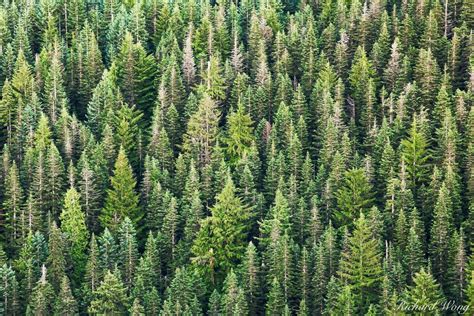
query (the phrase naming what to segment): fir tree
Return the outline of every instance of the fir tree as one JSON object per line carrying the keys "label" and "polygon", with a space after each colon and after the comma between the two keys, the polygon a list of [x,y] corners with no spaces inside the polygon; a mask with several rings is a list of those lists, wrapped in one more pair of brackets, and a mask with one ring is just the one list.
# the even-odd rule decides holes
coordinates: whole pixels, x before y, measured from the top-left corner
{"label": "fir tree", "polygon": [[335,214],[337,221],[340,225],[345,225],[349,224],[357,217],[359,212],[365,213],[369,210],[373,200],[372,197],[372,191],[371,186],[366,177],[362,169],[355,169],[346,172],[344,184],[336,193],[337,201],[339,212]]}
{"label": "fir tree", "polygon": [[33,315],[47,315],[52,314],[53,310],[54,296],[54,291],[51,285],[47,280],[47,271],[45,266],[43,264],[41,277],[34,288],[30,299],[29,306]]}
{"label": "fir tree", "polygon": [[347,251],[343,251],[340,266],[339,274],[342,279],[350,285],[351,292],[354,296],[354,303],[358,310],[366,311],[369,305],[377,299],[380,288],[380,283],[382,274],[380,258],[381,254],[378,245],[378,241],[371,236],[371,228],[362,212],[359,218],[356,222],[353,236],[349,237],[349,242]]}
{"label": "fir tree", "polygon": [[116,230],[120,222],[126,217],[130,217],[134,223],[139,223],[141,216],[138,204],[139,197],[135,191],[136,181],[124,150],[121,146],[115,165],[114,175],[111,178],[111,188],[107,192],[107,197],[105,203],[105,207],[102,211],[100,218],[102,225],[111,229],[112,230]]}
{"label": "fir tree", "polygon": [[60,289],[54,308],[55,314],[60,315],[75,315],[78,311],[77,301],[73,297],[70,286],[67,276],[64,276],[62,280]]}
{"label": "fir tree", "polygon": [[240,198],[236,196],[234,183],[229,176],[221,193],[216,196],[216,203],[211,209],[211,216],[203,220],[201,224],[201,228],[194,243],[192,250],[194,256],[193,260],[196,266],[210,278],[211,283],[220,281],[233,264],[238,263],[243,257],[245,250],[246,229],[248,226],[247,221],[249,217],[248,207],[243,204]]}
{"label": "fir tree", "polygon": [[66,234],[67,238],[71,245],[71,249],[70,253],[75,266],[75,273],[76,281],[79,281],[80,278],[84,269],[85,259],[84,253],[88,243],[89,235],[85,222],[84,214],[81,209],[79,198],[80,198],[79,194],[73,187],[66,192],[63,210],[60,217],[61,221],[61,229]]}
{"label": "fir tree", "polygon": [[88,308],[88,313],[116,314],[125,313],[128,309],[128,298],[126,294],[126,289],[120,279],[118,271],[114,271],[114,273],[107,271],[102,282],[94,292],[93,295],[94,298]]}

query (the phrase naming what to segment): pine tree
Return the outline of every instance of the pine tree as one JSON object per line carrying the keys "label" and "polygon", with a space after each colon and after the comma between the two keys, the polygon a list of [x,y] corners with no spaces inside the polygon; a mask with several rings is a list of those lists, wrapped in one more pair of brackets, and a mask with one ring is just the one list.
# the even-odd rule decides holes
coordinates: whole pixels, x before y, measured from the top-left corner
{"label": "pine tree", "polygon": [[121,146],[115,165],[114,174],[111,178],[111,189],[107,190],[107,196],[104,209],[99,217],[103,226],[115,231],[122,220],[126,217],[130,217],[135,224],[138,224],[141,218],[140,210],[138,205],[139,197],[135,191],[136,181],[124,150]]}

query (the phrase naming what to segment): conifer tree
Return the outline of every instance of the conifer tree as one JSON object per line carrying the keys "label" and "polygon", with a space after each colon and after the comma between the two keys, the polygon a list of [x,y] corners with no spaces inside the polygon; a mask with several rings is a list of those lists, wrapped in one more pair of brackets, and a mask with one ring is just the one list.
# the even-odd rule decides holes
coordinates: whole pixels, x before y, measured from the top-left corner
{"label": "conifer tree", "polygon": [[414,117],[409,134],[408,138],[402,140],[401,147],[402,158],[404,161],[407,168],[409,184],[412,189],[415,189],[426,180],[427,171],[427,167],[429,156],[427,149],[428,143],[426,137],[420,129],[418,120]]}
{"label": "conifer tree", "polygon": [[72,294],[68,278],[65,275],[62,280],[60,290],[54,306],[55,314],[60,315],[73,315],[78,312],[78,308],[77,303],[75,299]]}
{"label": "conifer tree", "polygon": [[453,254],[450,231],[452,226],[452,202],[451,202],[448,190],[444,183],[440,189],[437,202],[435,207],[433,223],[431,227],[431,236],[430,251],[432,263],[432,273],[433,275],[443,288],[447,288],[449,283],[452,281],[454,264],[453,259]]}
{"label": "conifer tree", "polygon": [[271,285],[267,300],[266,309],[266,315],[283,315],[283,312],[286,304],[280,284],[280,283],[276,277],[272,281]]}
{"label": "conifer tree", "polygon": [[84,269],[85,261],[85,250],[87,246],[89,235],[85,222],[84,214],[81,209],[79,198],[79,194],[73,187],[66,192],[63,210],[60,217],[61,221],[61,229],[66,235],[71,247],[70,253],[73,261],[76,281],[78,281],[81,276]]}
{"label": "conifer tree", "polygon": [[377,240],[372,237],[371,232],[371,227],[362,212],[355,224],[355,229],[352,236],[349,239],[348,249],[342,252],[342,256],[339,271],[339,276],[350,285],[351,292],[354,297],[354,303],[358,310],[366,311],[372,301],[373,303],[378,297],[382,275],[381,262],[381,256]]}
{"label": "conifer tree", "polygon": [[0,311],[5,314],[13,314],[18,313],[19,306],[20,300],[19,302],[18,289],[18,284],[15,272],[11,266],[7,266],[4,262],[0,269],[0,279],[2,284],[0,287],[0,296],[1,300],[0,307]]}
{"label": "conifer tree", "polygon": [[139,223],[141,216],[138,204],[139,197],[135,191],[136,181],[126,155],[123,147],[121,147],[116,160],[115,165],[114,174],[111,178],[111,189],[107,190],[107,196],[104,209],[99,217],[103,226],[115,231],[122,220],[126,217],[131,218],[134,223]]}
{"label": "conifer tree", "polygon": [[189,118],[187,131],[184,137],[183,149],[200,165],[205,165],[209,163],[211,159],[212,149],[215,144],[217,135],[217,126],[220,114],[215,103],[208,94],[204,94],[200,102],[197,111]]}
{"label": "conifer tree", "polygon": [[228,135],[225,140],[227,153],[231,162],[234,162],[243,157],[249,150],[253,140],[252,133],[252,121],[250,115],[245,113],[242,105],[239,103],[237,110],[228,116]]}
{"label": "conifer tree", "polygon": [[42,272],[41,276],[33,290],[29,304],[29,308],[31,308],[32,315],[47,315],[52,314],[53,310],[54,296],[54,291],[51,285],[47,280],[47,269],[43,264],[42,268]]}
{"label": "conifer tree", "polygon": [[47,215],[53,218],[57,218],[59,214],[62,207],[63,197],[63,191],[65,184],[65,170],[63,162],[59,152],[57,148],[53,142],[51,142],[46,156],[45,167],[45,194],[47,210]]}
{"label": "conifer tree", "polygon": [[118,314],[125,313],[128,309],[128,298],[126,294],[126,289],[120,279],[119,273],[117,270],[113,272],[107,271],[101,284],[93,293],[94,297],[88,308],[88,313]]}
{"label": "conifer tree", "polygon": [[102,273],[99,257],[99,250],[95,235],[93,233],[89,243],[88,256],[86,266],[85,265],[84,283],[82,287],[82,292],[84,296],[84,301],[89,304],[92,297],[92,294],[96,289],[99,286]]}
{"label": "conifer tree", "polygon": [[336,195],[339,212],[335,214],[335,218],[340,225],[346,225],[351,223],[356,218],[357,218],[360,212],[367,213],[370,208],[373,201],[372,196],[372,191],[371,186],[366,177],[362,169],[353,169],[345,173],[345,178],[343,186],[336,192]]}
{"label": "conifer tree", "polygon": [[429,271],[427,272],[423,267],[420,272],[416,273],[413,281],[414,285],[408,290],[404,293],[403,301],[409,306],[413,304],[417,304],[419,306],[433,306],[437,307],[438,302],[443,298],[439,285],[435,280]]}
{"label": "conifer tree", "polygon": [[125,217],[120,226],[118,230],[118,244],[119,242],[118,252],[119,258],[121,258],[120,262],[123,263],[120,266],[124,282],[127,289],[131,289],[134,277],[137,264],[138,256],[136,236],[134,225],[128,217]]}
{"label": "conifer tree", "polygon": [[162,311],[164,315],[173,315],[177,312],[180,313],[201,314],[201,307],[196,303],[196,294],[194,286],[195,282],[190,272],[184,268],[177,268],[173,278],[167,290],[167,298],[164,303]]}
{"label": "conifer tree", "polygon": [[24,231],[25,227],[23,227],[21,216],[21,207],[23,196],[23,191],[21,185],[19,176],[19,172],[15,161],[14,160],[10,168],[9,168],[7,176],[5,180],[5,187],[3,199],[4,199],[3,205],[5,209],[8,231],[10,232],[8,235],[8,240],[14,245],[20,240],[22,240],[18,238],[25,238]]}
{"label": "conifer tree", "polygon": [[49,255],[47,259],[49,273],[48,277],[52,285],[56,291],[60,288],[61,281],[66,272],[65,243],[63,232],[57,227],[56,222],[53,222],[50,229],[48,244],[49,251]]}
{"label": "conifer tree", "polygon": [[222,312],[227,315],[238,314],[247,314],[248,312],[247,302],[244,293],[243,289],[239,286],[237,277],[235,273],[231,270],[227,276],[224,282],[224,289],[225,291],[222,298]]}
{"label": "conifer tree", "polygon": [[245,250],[247,221],[249,217],[249,210],[236,195],[234,183],[229,176],[221,192],[216,197],[216,203],[211,209],[211,215],[202,221],[200,230],[192,248],[194,256],[193,261],[200,271],[204,273],[212,283],[219,282],[233,264],[238,263],[243,257]]}

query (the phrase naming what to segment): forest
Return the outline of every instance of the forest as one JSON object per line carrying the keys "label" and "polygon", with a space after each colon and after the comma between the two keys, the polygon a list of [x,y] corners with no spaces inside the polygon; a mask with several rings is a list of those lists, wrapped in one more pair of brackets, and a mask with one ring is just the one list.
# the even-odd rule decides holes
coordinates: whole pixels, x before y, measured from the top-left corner
{"label": "forest", "polygon": [[335,315],[474,315],[474,0],[2,0],[0,10],[0,315],[158,315],[162,316],[235,315]]}

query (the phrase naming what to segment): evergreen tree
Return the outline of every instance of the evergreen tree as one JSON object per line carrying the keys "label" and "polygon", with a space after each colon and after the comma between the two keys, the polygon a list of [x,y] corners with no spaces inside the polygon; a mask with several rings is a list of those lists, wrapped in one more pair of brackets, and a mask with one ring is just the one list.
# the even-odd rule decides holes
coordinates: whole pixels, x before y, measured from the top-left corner
{"label": "evergreen tree", "polygon": [[130,217],[134,223],[138,223],[141,218],[140,210],[138,204],[139,197],[135,191],[136,181],[124,150],[121,146],[115,165],[114,174],[111,178],[111,189],[107,190],[107,197],[105,202],[105,206],[100,217],[101,222],[103,226],[115,231],[122,220],[126,217]]}
{"label": "evergreen tree", "polygon": [[124,313],[128,310],[128,298],[126,294],[126,289],[120,279],[119,273],[117,270],[113,272],[107,271],[102,282],[94,292],[93,295],[94,298],[88,308],[88,312],[90,313],[111,314],[109,315]]}
{"label": "evergreen tree", "polygon": [[18,288],[18,284],[15,272],[10,265],[9,266],[4,262],[0,269],[0,279],[2,283],[0,287],[0,296],[1,300],[0,307],[1,312],[5,314],[13,314],[18,313],[19,305]]}
{"label": "evergreen tree", "polygon": [[77,303],[72,294],[68,278],[65,275],[62,280],[60,290],[55,304],[54,309],[56,315],[73,315],[78,312],[78,308]]}
{"label": "evergreen tree", "polygon": [[133,224],[129,218],[125,217],[120,226],[118,230],[118,243],[119,241],[118,254],[120,259],[121,265],[121,270],[124,282],[127,289],[131,288],[135,273],[137,263],[138,255],[137,247],[136,234]]}
{"label": "evergreen tree", "polygon": [[426,137],[420,129],[419,124],[416,118],[414,118],[411,127],[408,138],[401,141],[401,148],[402,158],[404,161],[407,169],[410,186],[416,193],[416,189],[426,180],[429,155],[427,151],[428,143]]}
{"label": "evergreen tree", "polygon": [[437,303],[438,304],[443,297],[438,283],[435,280],[429,271],[427,272],[423,267],[420,272],[416,273],[413,281],[414,285],[408,290],[404,293],[405,296],[403,300],[408,306],[413,306],[414,303],[418,306],[433,306],[438,307]]}
{"label": "evergreen tree", "polygon": [[208,94],[204,94],[196,112],[191,116],[188,122],[187,132],[184,137],[183,149],[200,165],[210,164],[212,149],[215,144],[218,130],[217,129],[218,120],[220,115],[215,102],[211,98]]}
{"label": "evergreen tree", "polygon": [[283,315],[283,312],[286,304],[280,284],[280,283],[277,278],[274,278],[271,284],[271,287],[269,292],[268,295],[266,307],[266,315]]}
{"label": "evergreen tree", "polygon": [[223,189],[216,197],[216,203],[211,209],[211,216],[203,220],[201,224],[201,228],[194,243],[192,250],[194,256],[193,261],[200,271],[206,275],[212,283],[219,282],[230,268],[241,260],[245,251],[247,221],[249,217],[249,210],[236,195],[234,183],[229,176]]}
{"label": "evergreen tree", "polygon": [[65,239],[62,231],[57,227],[56,222],[53,222],[50,229],[48,244],[49,251],[49,255],[47,259],[48,266],[49,272],[49,279],[52,285],[56,291],[60,289],[61,281],[66,272],[66,263],[65,252],[66,250]]}
{"label": "evergreen tree", "polygon": [[356,221],[353,236],[349,237],[348,249],[342,252],[342,256],[339,271],[339,275],[344,281],[348,283],[350,287],[350,291],[354,297],[354,304],[358,310],[367,311],[369,305],[377,299],[379,294],[382,275],[381,262],[380,263],[381,256],[378,244],[378,240],[374,239],[371,233],[371,228],[365,216],[361,213],[360,218]]}
{"label": "evergreen tree", "polygon": [[225,292],[222,298],[222,312],[227,315],[244,314],[248,314],[247,302],[244,293],[243,289],[239,286],[236,274],[231,270],[227,276],[224,282],[224,288]]}
{"label": "evergreen tree", "polygon": [[41,277],[38,281],[36,285],[33,290],[29,304],[29,308],[31,308],[31,313],[34,315],[48,315],[52,314],[53,310],[54,296],[54,291],[51,285],[47,280],[47,271],[45,266],[43,264]]}
{"label": "evergreen tree", "polygon": [[340,225],[346,225],[351,223],[357,217],[359,212],[366,213],[370,208],[373,200],[372,197],[372,191],[371,186],[366,177],[362,169],[354,169],[346,172],[343,186],[336,192],[337,201],[339,212],[335,213],[335,218]]}
{"label": "evergreen tree", "polygon": [[60,217],[61,221],[61,229],[66,235],[71,247],[70,253],[75,267],[75,279],[78,283],[84,269],[85,263],[85,250],[87,246],[89,235],[85,222],[84,214],[81,209],[79,198],[80,198],[79,194],[73,187],[66,192],[63,210]]}

